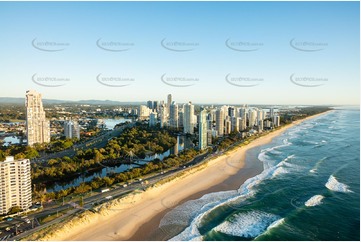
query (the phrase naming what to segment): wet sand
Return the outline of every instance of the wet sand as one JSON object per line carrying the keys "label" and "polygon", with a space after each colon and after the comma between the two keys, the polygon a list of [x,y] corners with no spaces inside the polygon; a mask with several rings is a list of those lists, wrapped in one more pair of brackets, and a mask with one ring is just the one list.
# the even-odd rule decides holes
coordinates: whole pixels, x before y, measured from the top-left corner
{"label": "wet sand", "polygon": [[[194,194],[180,201],[179,205],[190,200],[194,200],[199,198],[206,194],[222,191],[237,190],[248,178],[253,177],[259,174],[263,171],[263,165],[259,160],[250,159],[246,154],[246,161],[245,166],[241,169],[234,175],[228,178],[224,181],[207,189]],[[159,224],[162,219],[168,212],[172,210],[175,206],[159,213],[155,216],[149,221],[142,225],[136,232],[129,240],[134,241],[150,241],[169,240],[169,235],[159,228]]]}

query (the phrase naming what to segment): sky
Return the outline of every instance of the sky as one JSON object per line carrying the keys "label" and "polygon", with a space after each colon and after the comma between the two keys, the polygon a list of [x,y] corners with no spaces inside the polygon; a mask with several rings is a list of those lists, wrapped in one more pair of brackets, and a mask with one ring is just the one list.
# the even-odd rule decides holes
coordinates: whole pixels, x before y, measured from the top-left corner
{"label": "sky", "polygon": [[167,94],[171,93],[176,102],[250,104],[359,105],[360,93],[360,2],[0,2],[0,97],[24,97],[27,89],[37,90],[47,99],[74,100],[86,100],[90,99],[124,101],[166,100]]}

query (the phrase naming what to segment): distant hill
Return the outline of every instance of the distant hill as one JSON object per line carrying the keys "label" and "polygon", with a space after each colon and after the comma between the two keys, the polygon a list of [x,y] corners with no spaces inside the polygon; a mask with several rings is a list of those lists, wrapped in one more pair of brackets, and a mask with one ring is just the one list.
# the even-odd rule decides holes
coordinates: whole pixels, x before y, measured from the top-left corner
{"label": "distant hill", "polygon": [[5,104],[5,103],[14,104],[22,104],[20,103],[24,104],[25,102],[25,98],[16,98],[4,97],[0,97],[0,103]]}
{"label": "distant hill", "polygon": [[72,102],[74,103],[82,104],[99,105],[138,105],[145,104],[145,102],[124,102],[108,100],[81,100],[77,101]]}
{"label": "distant hill", "polygon": [[[145,104],[145,102],[124,102],[108,100],[83,100],[75,101],[65,100],[47,99],[43,99],[43,103],[46,104],[63,104],[67,103],[78,104],[101,105],[138,105]],[[25,104],[25,98],[2,97],[1,97],[0,98],[0,104]]]}

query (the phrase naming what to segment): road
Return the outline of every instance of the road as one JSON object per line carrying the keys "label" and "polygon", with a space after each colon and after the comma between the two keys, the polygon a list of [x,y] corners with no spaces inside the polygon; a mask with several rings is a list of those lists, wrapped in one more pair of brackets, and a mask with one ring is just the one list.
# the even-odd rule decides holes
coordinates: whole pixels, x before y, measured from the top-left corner
{"label": "road", "polygon": [[202,162],[211,155],[206,152],[201,154],[196,157],[191,161],[186,164],[186,168],[182,167],[178,167],[168,171],[159,173],[151,176],[147,176],[143,177],[143,180],[147,180],[149,184],[145,185],[138,181],[132,183],[126,187],[119,186],[107,192],[102,193],[98,193],[89,197],[83,199],[84,206],[82,207],[77,206],[75,203],[69,203],[55,207],[47,208],[39,212],[27,216],[32,221],[36,221],[37,218],[39,218],[57,213],[57,211],[60,211],[71,208],[67,213],[45,224],[38,226],[34,228],[30,228],[22,233],[13,237],[7,238],[9,240],[18,240],[51,225],[59,223],[65,219],[76,214],[85,210],[90,210],[96,212],[92,208],[97,205],[95,203],[99,204],[103,203],[107,201],[106,197],[112,196],[112,198],[118,198],[126,195],[133,191],[137,191],[141,192],[145,190],[145,188],[154,184],[158,182],[163,179],[170,177],[184,170],[188,169],[192,166]]}

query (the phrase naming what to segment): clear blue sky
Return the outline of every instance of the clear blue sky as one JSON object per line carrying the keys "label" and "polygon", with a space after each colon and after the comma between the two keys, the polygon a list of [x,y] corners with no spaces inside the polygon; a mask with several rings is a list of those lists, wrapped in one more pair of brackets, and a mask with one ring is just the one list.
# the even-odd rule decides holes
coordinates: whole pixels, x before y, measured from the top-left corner
{"label": "clear blue sky", "polygon": [[[359,104],[360,76],[360,49],[359,2],[154,2],[0,2],[0,97],[23,97],[27,89],[34,89],[42,93],[44,98],[70,100],[91,99],[129,101],[163,100],[171,92],[177,102],[192,101],[196,103],[313,104]],[[120,52],[106,51],[96,46],[96,41],[101,38],[105,42],[132,43],[129,50]],[[167,50],[160,44],[164,38],[166,43],[175,41],[195,44],[193,50],[183,52]],[[104,86],[96,80],[99,74],[103,77],[133,78],[133,82],[106,82],[113,84],[126,83],[131,85],[119,87]],[[41,47],[41,42],[52,42],[68,44],[63,51],[49,52],[34,48],[31,42],[35,39],[36,47]],[[190,87],[167,86],[163,81],[179,85],[185,82],[171,81],[166,77],[198,78]],[[243,43],[257,44],[259,48],[254,51],[236,51],[227,47],[225,43],[228,38],[231,46],[244,50],[254,48]],[[43,81],[37,77],[69,78],[66,82]],[[45,87],[35,83],[34,79],[43,84],[65,84],[58,87]],[[319,81],[295,78],[323,78]],[[237,83],[232,77],[246,78]],[[322,44],[321,51],[300,51],[317,49]],[[258,84],[250,88],[241,85]],[[237,85],[232,85],[225,79],[229,73],[228,80]],[[304,87],[315,84],[323,84],[315,87]],[[290,42],[294,38],[292,45],[300,49],[292,48]],[[247,78],[262,80],[253,82]],[[305,42],[309,43],[304,46],[299,44]]]}

